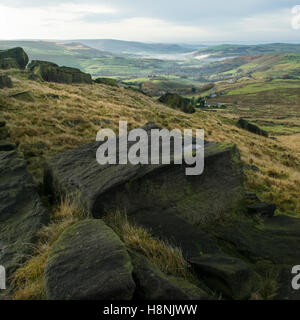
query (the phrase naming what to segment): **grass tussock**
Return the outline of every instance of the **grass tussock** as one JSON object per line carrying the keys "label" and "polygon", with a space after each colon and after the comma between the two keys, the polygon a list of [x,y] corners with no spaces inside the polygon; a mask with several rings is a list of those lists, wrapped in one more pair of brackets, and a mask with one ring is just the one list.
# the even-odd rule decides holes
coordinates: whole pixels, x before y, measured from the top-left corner
{"label": "grass tussock", "polygon": [[180,249],[169,244],[152,236],[148,231],[141,227],[131,223],[127,220],[127,214],[118,210],[107,215],[104,219],[107,224],[116,232],[129,249],[139,253],[146,257],[158,267],[163,273],[188,280],[194,283],[198,281],[193,274],[189,264],[185,260]]}
{"label": "grass tussock", "polygon": [[46,262],[52,245],[59,237],[64,230],[71,225],[86,217],[84,211],[78,203],[67,198],[62,200],[54,210],[51,217],[51,223],[43,228],[41,230],[38,235],[39,241],[32,255],[23,266],[16,271],[14,275],[14,284],[15,290],[12,297],[13,300],[41,300],[45,299],[44,280],[44,274]]}
{"label": "grass tussock", "polygon": [[265,272],[264,275],[260,275],[256,274],[256,284],[252,294],[250,300],[274,300],[276,297],[278,293],[279,287],[279,272],[278,268],[274,267]]}

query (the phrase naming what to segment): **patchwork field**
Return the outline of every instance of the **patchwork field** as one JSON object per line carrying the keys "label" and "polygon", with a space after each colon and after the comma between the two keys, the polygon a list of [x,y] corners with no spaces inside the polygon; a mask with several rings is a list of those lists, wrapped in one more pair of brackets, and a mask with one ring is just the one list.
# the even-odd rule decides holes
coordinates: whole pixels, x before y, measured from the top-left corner
{"label": "patchwork field", "polygon": [[227,117],[234,119],[240,117],[245,118],[260,125],[264,129],[274,136],[289,135],[300,133],[300,82],[296,80],[274,80],[269,82],[245,81],[234,84],[218,84],[217,88],[226,94],[209,100],[209,103],[223,103],[228,106],[227,109],[223,109],[218,111]]}

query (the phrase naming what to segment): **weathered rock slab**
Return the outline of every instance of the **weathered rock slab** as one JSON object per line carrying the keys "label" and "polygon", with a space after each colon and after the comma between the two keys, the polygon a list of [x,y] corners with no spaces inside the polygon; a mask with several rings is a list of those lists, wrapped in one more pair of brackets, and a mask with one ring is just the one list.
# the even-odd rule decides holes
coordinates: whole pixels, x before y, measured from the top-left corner
{"label": "weathered rock slab", "polygon": [[147,208],[153,210],[164,208],[165,210],[182,217],[188,221],[196,223],[215,215],[239,210],[244,199],[243,180],[238,151],[234,145],[210,143],[205,144],[205,167],[202,175],[186,176],[186,164],[179,165],[175,164],[141,165],[124,164],[118,165],[99,165],[96,159],[96,153],[101,143],[95,142],[61,154],[49,160],[47,169],[45,173],[45,184],[49,191],[55,194],[64,194],[79,193],[88,210],[95,217],[102,217],[106,212],[119,207],[130,213]]}
{"label": "weathered rock slab", "polygon": [[74,68],[66,67],[61,67],[54,63],[43,61],[34,60],[28,65],[28,69],[34,74],[44,81],[53,82],[70,84],[75,83],[92,83],[92,79],[90,74],[84,73],[78,69]]}
{"label": "weathered rock slab", "polygon": [[253,273],[246,263],[239,259],[227,255],[219,248],[215,239],[200,229],[188,223],[181,218],[163,211],[156,212],[154,211],[142,211],[135,214],[131,217],[135,222],[151,231],[151,234],[181,249],[183,256],[193,267],[197,275],[208,287],[217,292],[221,292],[224,297],[236,299],[245,299],[249,297],[252,289],[251,284]]}
{"label": "weathered rock slab", "polygon": [[88,219],[77,223],[66,229],[60,237],[54,244],[49,255],[46,265],[45,276],[45,283],[47,299],[54,300],[84,300],[88,299],[99,300],[131,300],[135,289],[135,284],[132,278],[133,267],[129,256],[124,245],[113,231],[101,220],[92,220]]}
{"label": "weathered rock slab", "polygon": [[32,178],[26,169],[26,165],[22,156],[14,151],[0,151],[0,244],[0,262],[6,269],[8,276],[22,263],[24,262],[28,255],[32,250],[37,233],[44,224],[48,222],[49,217],[48,212],[43,205],[37,192]]}
{"label": "weathered rock slab", "polygon": [[191,259],[190,262],[201,279],[211,288],[223,294],[223,296],[237,300],[241,300],[249,298],[251,294],[253,274],[249,266],[240,259],[221,254],[222,255],[204,255],[200,257]]}
{"label": "weathered rock slab", "polygon": [[136,289],[134,298],[140,300],[206,300],[209,298],[206,292],[186,280],[175,277],[164,275],[158,268],[145,258],[135,256],[133,259],[134,271],[133,273],[136,284]]}
{"label": "weathered rock slab", "polygon": [[300,218],[293,218],[283,215],[279,215],[266,220],[263,225],[256,225],[245,222],[238,223],[231,226],[223,226],[217,230],[219,240],[225,244],[229,244],[232,249],[232,246],[240,256],[244,256],[248,261],[254,264],[260,261],[268,262],[280,271],[280,277],[279,282],[280,288],[278,294],[278,299],[300,299],[300,292],[292,289],[291,284],[293,275],[291,274],[292,266],[299,265],[300,249]]}
{"label": "weathered rock slab", "polygon": [[0,50],[0,69],[5,69],[16,68],[25,69],[26,65],[28,64],[29,60],[28,56],[22,48],[18,47],[6,50]]}

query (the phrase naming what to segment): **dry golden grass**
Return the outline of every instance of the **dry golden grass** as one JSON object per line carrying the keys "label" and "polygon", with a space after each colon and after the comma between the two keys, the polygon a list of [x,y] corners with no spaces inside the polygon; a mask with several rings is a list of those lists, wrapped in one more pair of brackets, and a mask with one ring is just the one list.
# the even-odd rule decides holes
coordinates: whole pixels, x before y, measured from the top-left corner
{"label": "dry golden grass", "polygon": [[44,274],[46,262],[52,245],[66,228],[84,218],[85,216],[83,209],[75,202],[65,198],[55,209],[51,217],[51,223],[43,228],[41,230],[39,234],[39,241],[33,254],[22,267],[18,269],[14,275],[14,284],[15,290],[11,299],[18,300],[40,300],[45,299],[44,280]]}
{"label": "dry golden grass", "polygon": [[250,300],[274,300],[276,297],[278,293],[279,287],[279,272],[278,268],[274,267],[267,272],[263,275],[260,275],[256,274],[256,282],[254,290],[250,298]]}
{"label": "dry golden grass", "polygon": [[118,210],[107,215],[104,220],[119,236],[129,249],[139,253],[146,257],[156,265],[163,273],[177,277],[197,283],[198,281],[191,271],[190,266],[183,257],[180,249],[171,245],[152,236],[148,231],[141,227],[131,223],[129,223],[126,215],[127,214]]}
{"label": "dry golden grass", "polygon": [[[204,128],[208,140],[232,142],[237,144],[243,161],[258,168],[260,172],[249,170],[245,173],[246,177],[245,186],[247,190],[257,192],[263,201],[275,201],[280,212],[299,216],[300,210],[300,199],[299,195],[300,179],[300,168],[299,145],[295,140],[284,140],[279,137],[277,141],[258,136],[238,128],[215,113],[198,111],[191,116],[164,106],[153,99],[135,91],[122,88],[116,88],[98,84],[69,85],[39,82],[27,80],[24,72],[13,71],[11,75],[15,88],[0,90],[0,110],[7,122],[11,135],[11,140],[18,144],[18,149],[23,152],[28,163],[28,167],[37,182],[41,183],[44,163],[48,157],[63,151],[94,140],[99,129],[106,128],[117,130],[119,120],[127,120],[130,128],[140,127],[149,121],[153,121],[162,126],[170,129],[177,128]],[[12,93],[26,90],[31,90],[36,98],[35,102],[23,102],[7,97]],[[267,117],[271,118],[273,113],[268,109]],[[52,95],[58,95],[59,99],[55,99]]]}

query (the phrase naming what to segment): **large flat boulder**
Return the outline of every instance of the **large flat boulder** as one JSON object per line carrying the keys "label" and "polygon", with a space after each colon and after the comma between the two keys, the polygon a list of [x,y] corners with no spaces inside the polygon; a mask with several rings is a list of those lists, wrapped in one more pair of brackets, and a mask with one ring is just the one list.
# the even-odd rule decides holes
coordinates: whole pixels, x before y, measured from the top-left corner
{"label": "large flat boulder", "polygon": [[32,251],[34,242],[36,238],[37,233],[43,225],[47,223],[49,217],[48,212],[43,205],[37,192],[32,178],[26,169],[26,165],[22,156],[14,151],[0,151],[0,244],[0,265],[3,265],[6,269],[8,277],[23,263]]}
{"label": "large flat boulder", "polygon": [[78,69],[74,68],[66,67],[61,67],[54,63],[49,62],[45,61],[34,60],[28,65],[28,69],[34,74],[44,81],[70,84],[75,83],[92,83],[92,79],[90,74],[84,73]]}
{"label": "large flat boulder", "polygon": [[54,244],[52,248],[46,263],[45,278],[45,283],[47,299],[54,300],[84,300],[88,299],[99,300],[130,300],[133,296],[135,289],[135,284],[132,278],[133,267],[129,256],[124,245],[115,233],[101,220],[88,219],[77,223],[66,229],[60,237]]}
{"label": "large flat boulder", "polygon": [[55,194],[73,193],[81,195],[82,201],[94,217],[101,217],[107,212],[117,208],[126,209],[130,214],[147,208],[152,210],[164,208],[165,211],[179,216],[188,221],[196,223],[215,215],[240,210],[244,197],[242,172],[237,148],[232,144],[205,143],[205,167],[202,175],[194,176],[186,176],[187,165],[168,164],[148,165],[99,165],[96,159],[96,152],[101,143],[95,142],[58,155],[48,161],[48,166],[45,172],[45,184],[49,191]]}
{"label": "large flat boulder", "polygon": [[25,69],[25,68],[29,61],[28,55],[26,53],[22,48],[18,47],[6,50],[0,50],[0,69],[5,69],[16,68]]}

